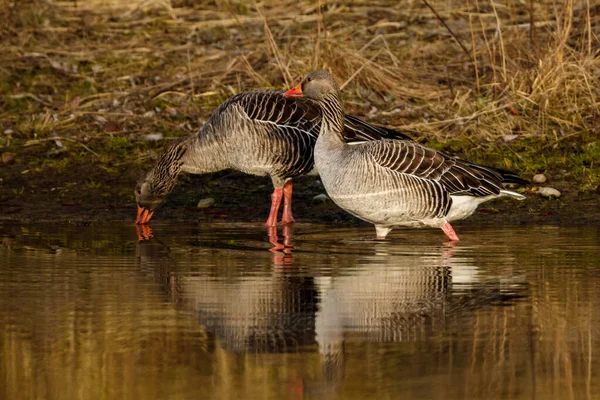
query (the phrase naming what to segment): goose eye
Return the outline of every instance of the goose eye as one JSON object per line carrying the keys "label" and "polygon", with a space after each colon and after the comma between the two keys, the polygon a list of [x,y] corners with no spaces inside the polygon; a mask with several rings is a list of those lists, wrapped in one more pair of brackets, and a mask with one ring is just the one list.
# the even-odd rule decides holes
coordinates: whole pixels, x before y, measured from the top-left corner
{"label": "goose eye", "polygon": [[136,189],[136,193],[139,195],[141,195],[141,189],[137,188],[139,189]]}
{"label": "goose eye", "polygon": [[312,78],[308,77],[306,79],[307,82],[311,82],[312,80]]}

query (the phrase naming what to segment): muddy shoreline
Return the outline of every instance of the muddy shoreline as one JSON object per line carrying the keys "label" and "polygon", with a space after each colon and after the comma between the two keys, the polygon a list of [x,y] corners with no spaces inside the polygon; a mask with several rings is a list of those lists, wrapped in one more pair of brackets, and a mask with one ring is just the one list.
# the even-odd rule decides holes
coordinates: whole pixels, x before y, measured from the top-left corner
{"label": "muddy shoreline", "polygon": [[[95,168],[87,171],[83,167],[55,175],[52,170],[22,174],[18,165],[3,168],[3,186],[0,190],[0,222],[28,223],[43,222],[86,224],[101,224],[114,222],[133,223],[136,211],[133,193],[136,180],[142,170],[128,170],[116,177],[103,178],[94,175]],[[158,208],[150,224],[179,223],[194,224],[218,222],[265,222],[268,215],[272,188],[269,178],[249,176],[235,171],[224,171],[219,173],[203,175],[185,175],[163,205]],[[556,182],[551,185],[562,192],[560,199],[544,198],[530,189],[526,191],[527,200],[500,199],[483,204],[474,215],[465,220],[456,222],[455,226],[490,225],[508,226],[513,225],[596,225],[600,223],[600,196],[597,192],[579,192],[565,182]],[[344,212],[331,202],[322,203],[313,201],[315,196],[325,192],[318,182],[318,177],[300,177],[295,180],[293,211],[298,223],[323,223],[335,225],[369,225]],[[201,209],[196,206],[198,200],[212,198],[215,202],[213,206]]]}
{"label": "muddy shoreline", "polygon": [[[0,221],[21,223],[50,222],[85,224],[98,224],[114,222],[134,222],[136,210],[133,191],[137,180],[153,165],[155,156],[138,163],[133,156],[124,156],[119,160],[104,160],[86,153],[79,161],[68,155],[62,157],[70,163],[64,168],[48,167],[30,168],[30,160],[46,158],[53,145],[49,143],[41,146],[23,147],[10,163],[0,163]],[[211,222],[265,222],[269,212],[272,187],[270,178],[251,176],[237,171],[228,170],[204,175],[182,174],[174,190],[163,205],[158,208],[151,223],[182,223],[193,224]],[[596,225],[600,223],[600,189],[582,191],[580,182],[567,179],[555,179],[551,179],[544,185],[554,187],[561,192],[560,198],[543,198],[536,191],[536,186],[525,188],[526,200],[499,199],[483,204],[474,215],[465,220],[455,222],[456,226],[475,225]],[[316,175],[295,178],[293,210],[297,222],[355,225],[368,225],[343,211],[330,201],[326,203],[314,202],[314,197],[325,192]],[[204,209],[197,208],[198,200],[214,198],[214,205]],[[148,151],[157,155],[165,144],[160,142],[149,145]],[[51,157],[61,161],[61,155]],[[522,176],[528,180],[532,176]]]}

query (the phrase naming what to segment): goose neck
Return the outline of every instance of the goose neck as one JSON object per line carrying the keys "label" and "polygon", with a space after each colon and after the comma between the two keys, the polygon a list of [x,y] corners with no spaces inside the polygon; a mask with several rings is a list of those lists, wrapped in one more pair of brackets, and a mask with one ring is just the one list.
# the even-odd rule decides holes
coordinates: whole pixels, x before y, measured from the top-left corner
{"label": "goose neck", "polygon": [[325,132],[329,134],[334,134],[337,136],[342,137],[344,118],[344,114],[339,93],[331,93],[322,99],[320,103],[323,115],[322,118],[322,124],[326,127]]}
{"label": "goose neck", "polygon": [[185,138],[182,140],[178,140],[167,147],[159,156],[154,168],[153,167],[152,174],[165,181],[175,181],[181,172],[184,162],[184,158],[187,152],[188,148]]}
{"label": "goose neck", "polygon": [[201,131],[188,139],[187,149],[182,158],[182,170],[188,173],[201,174],[223,170],[229,167],[227,160],[227,147],[220,136],[206,125],[205,125]]}

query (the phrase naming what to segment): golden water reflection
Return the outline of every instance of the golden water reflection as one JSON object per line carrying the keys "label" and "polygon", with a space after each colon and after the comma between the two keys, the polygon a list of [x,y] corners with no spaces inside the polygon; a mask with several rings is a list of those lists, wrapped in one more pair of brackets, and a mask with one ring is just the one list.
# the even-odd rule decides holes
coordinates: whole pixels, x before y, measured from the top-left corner
{"label": "golden water reflection", "polygon": [[498,398],[591,399],[600,397],[598,349],[600,296],[600,243],[597,229],[522,228],[499,230],[466,230],[463,241],[453,248],[445,247],[434,232],[408,230],[383,243],[367,239],[371,231],[300,224],[278,241],[286,246],[272,252],[273,233],[258,225],[187,227],[158,226],[144,239],[132,226],[100,227],[0,226],[0,397],[9,399],[248,398],[402,398],[461,399]]}

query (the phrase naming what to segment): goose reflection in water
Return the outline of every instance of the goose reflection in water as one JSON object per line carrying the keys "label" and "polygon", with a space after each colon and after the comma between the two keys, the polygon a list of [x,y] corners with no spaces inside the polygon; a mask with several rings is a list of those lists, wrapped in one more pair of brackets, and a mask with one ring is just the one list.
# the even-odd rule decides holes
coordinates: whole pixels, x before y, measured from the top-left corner
{"label": "goose reflection in water", "polygon": [[[447,321],[455,310],[469,306],[481,307],[491,303],[498,305],[515,297],[498,288],[479,292],[470,289],[462,293],[459,289],[477,286],[478,272],[471,259],[453,255],[455,249],[447,247],[429,247],[421,251],[399,253],[393,242],[369,242],[339,249],[339,244],[330,248],[320,240],[308,241],[305,234],[301,252],[292,254],[293,229],[287,226],[281,242],[272,234],[274,257],[265,259],[262,251],[243,246],[220,248],[218,243],[211,243],[209,252],[203,243],[183,247],[198,261],[198,252],[204,252],[206,268],[190,273],[179,267],[166,245],[155,239],[140,241],[137,246],[137,257],[141,269],[162,283],[170,300],[195,313],[199,324],[205,326],[213,341],[213,346],[231,354],[260,353],[319,353],[321,377],[317,382],[305,382],[301,372],[297,372],[303,390],[329,391],[345,378],[346,345],[353,342],[411,342],[421,340],[443,332]],[[249,266],[236,264],[236,256],[245,259]]]}
{"label": "goose reflection in water", "polygon": [[292,252],[293,246],[292,242],[293,234],[293,225],[284,225],[282,231],[282,239],[280,243],[277,227],[267,227],[268,233],[269,241],[273,246],[270,251],[276,254],[274,257],[274,265],[284,266],[292,264]]}

